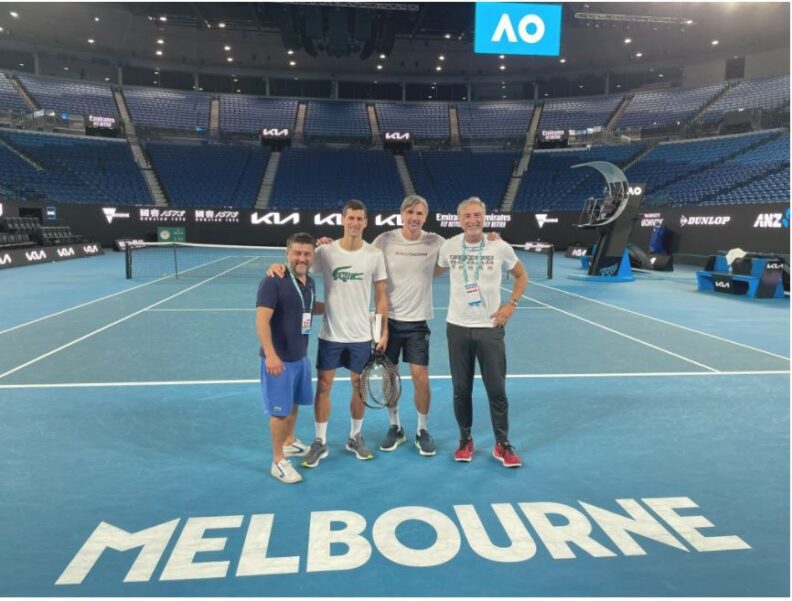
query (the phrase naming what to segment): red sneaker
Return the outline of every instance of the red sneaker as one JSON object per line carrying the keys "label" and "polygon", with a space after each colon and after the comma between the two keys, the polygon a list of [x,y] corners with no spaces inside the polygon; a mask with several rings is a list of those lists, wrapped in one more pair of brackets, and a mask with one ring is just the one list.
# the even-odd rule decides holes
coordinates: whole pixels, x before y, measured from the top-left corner
{"label": "red sneaker", "polygon": [[455,451],[454,456],[454,460],[458,462],[470,462],[474,451],[474,447],[473,443],[472,438],[464,440],[460,440],[460,444],[459,448]]}
{"label": "red sneaker", "polygon": [[509,443],[497,443],[493,451],[493,456],[501,462],[506,468],[515,468],[521,466],[521,460]]}

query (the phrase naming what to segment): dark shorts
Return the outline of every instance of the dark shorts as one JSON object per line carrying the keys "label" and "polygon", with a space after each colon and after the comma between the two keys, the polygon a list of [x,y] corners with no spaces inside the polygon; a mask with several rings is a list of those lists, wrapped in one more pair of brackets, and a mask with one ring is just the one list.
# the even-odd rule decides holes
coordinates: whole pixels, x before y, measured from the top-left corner
{"label": "dark shorts", "polygon": [[372,354],[372,346],[371,341],[347,343],[328,341],[320,338],[318,346],[317,369],[322,371],[329,370],[333,370],[343,367],[355,373],[361,373]]}
{"label": "dark shorts", "polygon": [[265,409],[269,415],[277,417],[285,417],[291,415],[294,405],[311,405],[313,401],[313,396],[311,380],[311,366],[309,358],[305,357],[297,361],[291,362],[283,362],[284,370],[280,376],[273,376],[267,373],[265,359],[261,358],[261,390]]}
{"label": "dark shorts", "polygon": [[398,364],[401,356],[406,363],[423,366],[427,366],[429,362],[429,344],[431,332],[426,321],[412,322],[400,321],[388,319],[388,342],[386,354],[394,364]]}

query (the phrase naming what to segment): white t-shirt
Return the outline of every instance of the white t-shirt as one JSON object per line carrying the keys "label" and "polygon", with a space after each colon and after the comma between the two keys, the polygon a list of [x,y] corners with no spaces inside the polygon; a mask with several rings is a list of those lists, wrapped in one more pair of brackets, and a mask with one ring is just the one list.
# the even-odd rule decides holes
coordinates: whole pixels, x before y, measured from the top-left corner
{"label": "white t-shirt", "polygon": [[[440,248],[438,263],[441,267],[450,269],[450,295],[447,322],[464,327],[494,327],[490,315],[496,312],[501,303],[502,266],[511,271],[519,261],[512,247],[502,240],[488,241],[485,236],[483,248],[480,243],[466,245],[463,253],[464,233],[447,240]],[[480,290],[481,304],[469,305],[466,297],[463,270],[467,266],[467,281],[471,283],[477,280]],[[478,279],[475,278],[478,264]]]}
{"label": "white t-shirt", "polygon": [[389,303],[389,317],[400,321],[417,322],[431,319],[433,315],[432,306],[432,280],[440,246],[446,241],[441,235],[424,231],[417,240],[409,240],[404,237],[401,230],[393,230],[379,235],[371,244],[383,251],[388,275],[387,288]]}
{"label": "white t-shirt", "polygon": [[320,335],[321,339],[337,342],[363,342],[372,340],[369,312],[372,283],[387,279],[387,275],[383,253],[366,242],[358,251],[347,251],[341,248],[339,240],[317,248],[312,271],[321,274],[323,279],[325,308]]}

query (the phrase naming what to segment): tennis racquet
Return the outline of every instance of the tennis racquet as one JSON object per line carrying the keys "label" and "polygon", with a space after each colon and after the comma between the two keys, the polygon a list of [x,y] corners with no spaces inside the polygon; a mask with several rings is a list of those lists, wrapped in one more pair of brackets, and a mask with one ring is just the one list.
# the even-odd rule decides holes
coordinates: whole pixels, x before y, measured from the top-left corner
{"label": "tennis racquet", "polygon": [[372,323],[373,329],[372,350],[371,355],[360,375],[359,384],[359,393],[365,405],[373,409],[380,409],[384,407],[392,407],[396,405],[401,395],[401,380],[397,366],[390,361],[383,351],[376,351],[376,345],[381,336],[382,315],[378,314],[373,316]]}

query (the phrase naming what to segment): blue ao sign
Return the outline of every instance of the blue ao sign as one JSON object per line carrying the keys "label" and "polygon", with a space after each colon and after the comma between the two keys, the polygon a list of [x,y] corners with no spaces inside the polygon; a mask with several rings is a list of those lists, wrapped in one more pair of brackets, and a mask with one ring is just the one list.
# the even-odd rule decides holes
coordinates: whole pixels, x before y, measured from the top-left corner
{"label": "blue ao sign", "polygon": [[551,56],[558,56],[560,52],[561,22],[562,6],[551,4],[535,4],[488,2],[477,2],[476,7],[474,49],[476,53]]}

